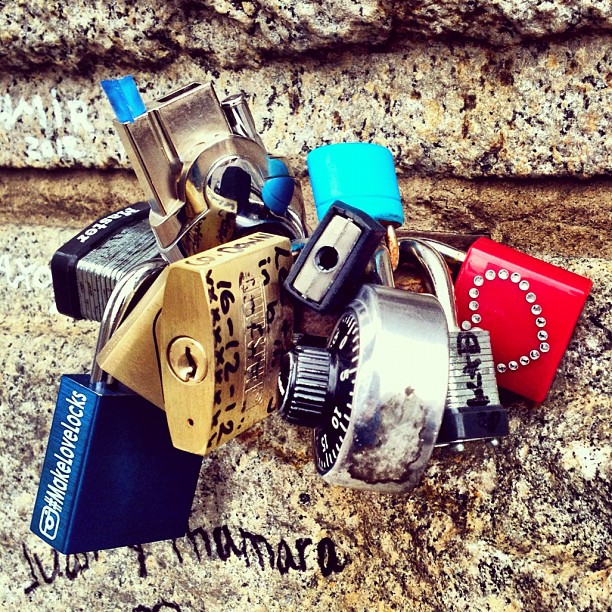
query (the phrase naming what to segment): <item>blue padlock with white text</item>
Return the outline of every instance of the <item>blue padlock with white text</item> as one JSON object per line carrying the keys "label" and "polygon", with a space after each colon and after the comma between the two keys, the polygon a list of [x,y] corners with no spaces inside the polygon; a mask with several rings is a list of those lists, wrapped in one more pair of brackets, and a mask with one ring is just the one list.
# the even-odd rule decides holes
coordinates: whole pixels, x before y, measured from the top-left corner
{"label": "blue padlock with white text", "polygon": [[[165,415],[161,410],[123,386],[103,381],[104,375],[95,363],[92,375],[63,375],[61,382],[31,523],[31,530],[58,551],[67,554],[111,548],[179,537],[185,533],[202,461],[201,457],[175,449],[171,442]],[[118,284],[112,294],[105,312],[98,345],[103,345],[122,318],[139,286],[153,273],[159,270],[160,264],[148,262],[137,267]]]}

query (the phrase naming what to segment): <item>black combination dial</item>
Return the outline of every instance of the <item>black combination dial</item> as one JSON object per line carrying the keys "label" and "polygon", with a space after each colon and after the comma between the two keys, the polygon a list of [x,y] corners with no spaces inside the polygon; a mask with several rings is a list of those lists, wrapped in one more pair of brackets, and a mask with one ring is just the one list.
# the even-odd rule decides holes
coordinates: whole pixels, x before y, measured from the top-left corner
{"label": "black combination dial", "polygon": [[329,401],[314,432],[314,447],[316,467],[320,473],[325,474],[336,462],[349,426],[353,406],[356,375],[360,361],[359,325],[353,311],[349,310],[340,319],[332,335],[327,349],[334,357],[334,367],[330,377],[334,383],[333,393],[328,394]]}
{"label": "black combination dial", "polygon": [[314,428],[314,450],[316,467],[321,474],[326,474],[334,465],[340,452],[351,421],[356,379],[360,357],[360,330],[357,318],[352,310],[348,309],[337,323],[326,348],[299,343],[285,356],[279,382],[283,396],[283,400],[280,411],[289,422]]}

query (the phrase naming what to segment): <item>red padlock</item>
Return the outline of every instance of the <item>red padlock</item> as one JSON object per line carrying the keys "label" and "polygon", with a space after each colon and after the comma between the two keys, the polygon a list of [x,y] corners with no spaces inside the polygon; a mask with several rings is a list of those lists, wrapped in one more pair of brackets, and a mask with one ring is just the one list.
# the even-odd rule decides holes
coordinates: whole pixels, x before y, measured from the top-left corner
{"label": "red padlock", "polygon": [[456,279],[455,290],[459,325],[465,330],[478,327],[489,331],[496,370],[498,386],[540,403],[545,399],[592,286],[591,280],[485,238],[479,238],[468,250]]}

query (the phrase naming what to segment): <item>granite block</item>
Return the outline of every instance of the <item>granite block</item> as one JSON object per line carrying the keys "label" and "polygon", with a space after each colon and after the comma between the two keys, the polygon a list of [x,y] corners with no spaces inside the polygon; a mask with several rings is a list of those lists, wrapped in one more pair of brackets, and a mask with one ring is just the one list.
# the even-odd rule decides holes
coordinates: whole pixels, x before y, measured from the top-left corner
{"label": "granite block", "polygon": [[37,70],[50,64],[71,71],[84,71],[93,65],[164,66],[182,54],[218,68],[265,65],[272,58],[295,57],[354,46],[385,48],[397,41],[411,41],[416,37],[454,36],[496,45],[514,45],[527,41],[583,31],[604,31],[612,29],[612,7],[609,2],[598,0],[557,0],[535,3],[524,0],[501,0],[460,3],[443,0],[420,0],[398,3],[373,0],[358,3],[348,0],[293,3],[282,0],[235,2],[225,0],[167,3],[157,0],[148,3],[120,1],[110,4],[100,1],[76,3],[68,11],[62,2],[33,3],[22,0],[0,8],[1,35],[3,64],[9,69]]}
{"label": "granite block", "polygon": [[[398,42],[390,49],[374,53],[344,49],[325,57],[306,57],[298,63],[281,58],[257,68],[223,70],[182,55],[161,70],[142,65],[132,70],[146,100],[156,99],[189,82],[213,80],[221,97],[242,89],[249,94],[254,117],[268,149],[288,156],[293,165],[303,167],[306,152],[324,143],[360,140],[376,142],[391,149],[400,173],[463,177],[588,177],[611,173],[612,143],[606,128],[611,118],[612,37],[604,34],[545,41],[497,50],[471,42],[421,41]],[[127,73],[125,66],[110,63],[78,72],[50,67],[24,79],[8,73],[0,74],[0,166],[16,168],[128,168],[128,162],[113,127],[111,107],[102,95],[99,80]]]}

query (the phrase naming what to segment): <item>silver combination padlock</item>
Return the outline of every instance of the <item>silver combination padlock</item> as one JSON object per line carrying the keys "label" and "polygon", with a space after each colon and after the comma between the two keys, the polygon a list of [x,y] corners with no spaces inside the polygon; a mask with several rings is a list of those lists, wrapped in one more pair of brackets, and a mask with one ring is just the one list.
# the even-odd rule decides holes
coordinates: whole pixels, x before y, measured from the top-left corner
{"label": "silver combination padlock", "polygon": [[399,493],[409,490],[418,484],[435,446],[443,415],[447,395],[449,370],[448,330],[445,313],[439,301],[434,296],[365,284],[340,317],[326,348],[298,345],[286,354],[278,383],[283,397],[280,411],[289,422],[314,426],[314,453],[317,470],[328,483],[354,488]]}

